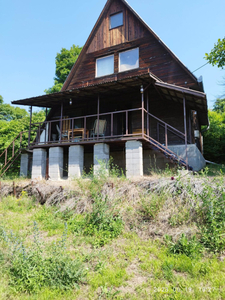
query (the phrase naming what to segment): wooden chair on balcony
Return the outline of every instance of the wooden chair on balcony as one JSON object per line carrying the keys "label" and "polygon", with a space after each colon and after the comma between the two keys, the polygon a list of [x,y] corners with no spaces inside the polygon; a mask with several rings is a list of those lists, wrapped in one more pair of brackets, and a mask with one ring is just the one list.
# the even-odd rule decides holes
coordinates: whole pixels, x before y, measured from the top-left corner
{"label": "wooden chair on balcony", "polygon": [[96,136],[103,137],[105,136],[106,126],[107,123],[106,120],[100,120],[96,119],[94,123],[93,129],[91,130],[90,137],[91,137],[95,138]]}
{"label": "wooden chair on balcony", "polygon": [[59,140],[68,140],[68,133],[70,129],[70,120],[65,119],[65,120],[62,121],[62,132],[61,132],[59,127],[57,124],[56,127],[59,137]]}

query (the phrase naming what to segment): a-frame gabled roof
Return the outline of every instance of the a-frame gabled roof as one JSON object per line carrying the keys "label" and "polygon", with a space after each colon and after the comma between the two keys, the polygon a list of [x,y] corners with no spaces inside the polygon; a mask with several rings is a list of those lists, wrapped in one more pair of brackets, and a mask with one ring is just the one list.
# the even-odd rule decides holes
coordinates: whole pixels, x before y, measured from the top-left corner
{"label": "a-frame gabled roof", "polygon": [[[89,46],[94,37],[96,32],[101,24],[110,6],[115,0],[108,0],[105,5],[99,17],[88,38],[76,62],[73,67],[64,84],[62,90],[63,91],[70,89],[70,84],[87,52]],[[193,81],[197,83],[197,79],[191,72],[178,58],[167,46],[158,36],[143,20],[133,8],[124,0],[116,0],[123,3],[129,11],[129,12],[133,14],[149,33],[157,40],[178,64],[184,71],[185,73],[191,77]]]}

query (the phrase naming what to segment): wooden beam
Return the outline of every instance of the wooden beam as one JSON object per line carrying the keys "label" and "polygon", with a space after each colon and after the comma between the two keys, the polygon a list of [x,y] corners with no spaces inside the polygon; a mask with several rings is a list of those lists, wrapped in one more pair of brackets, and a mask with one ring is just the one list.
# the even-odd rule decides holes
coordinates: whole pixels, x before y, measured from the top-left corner
{"label": "wooden beam", "polygon": [[187,147],[187,127],[186,112],[186,102],[185,95],[183,95],[183,103],[184,119],[184,126],[185,142],[185,149],[186,163],[188,166],[188,162]]}
{"label": "wooden beam", "polygon": [[97,140],[99,140],[99,121],[100,107],[100,97],[98,94],[97,108],[97,121],[98,119],[97,123],[98,121],[97,134]]}
{"label": "wooden beam", "polygon": [[60,143],[62,139],[62,126],[63,112],[63,100],[61,103],[61,110],[60,123],[60,134],[61,132],[60,137]]}
{"label": "wooden beam", "polygon": [[149,120],[150,122],[149,117],[149,92],[147,89],[147,135],[149,136],[150,131],[150,127]]}
{"label": "wooden beam", "polygon": [[144,137],[144,91],[143,89],[142,96],[142,137]]}
{"label": "wooden beam", "polygon": [[30,106],[30,121],[29,130],[28,143],[28,148],[30,145],[31,131],[32,115],[32,106]]}

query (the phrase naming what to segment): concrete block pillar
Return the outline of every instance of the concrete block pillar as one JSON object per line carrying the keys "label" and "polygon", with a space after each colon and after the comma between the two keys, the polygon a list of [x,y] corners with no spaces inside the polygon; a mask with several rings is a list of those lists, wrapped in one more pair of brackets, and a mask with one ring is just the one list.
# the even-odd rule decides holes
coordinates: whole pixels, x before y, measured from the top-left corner
{"label": "concrete block pillar", "polygon": [[63,176],[63,148],[61,147],[53,147],[49,148],[49,176],[51,180],[60,180]]}
{"label": "concrete block pillar", "polygon": [[127,141],[126,144],[126,177],[128,178],[140,176],[143,176],[143,151],[142,142],[138,141]]}
{"label": "concrete block pillar", "polygon": [[44,149],[38,148],[40,149],[34,149],[33,151],[33,155],[32,172],[32,179],[44,179],[46,174],[46,164],[47,154],[45,149]]}
{"label": "concrete block pillar", "polygon": [[27,153],[25,154],[21,154],[20,169],[20,176],[23,177],[27,177],[28,173],[28,165],[29,157]]}
{"label": "concrete block pillar", "polygon": [[83,171],[84,165],[84,147],[80,145],[69,146],[69,153],[68,170],[68,174],[69,178],[80,177],[81,177]]}
{"label": "concrete block pillar", "polygon": [[101,170],[101,167],[105,168],[101,171],[108,173],[108,169],[109,153],[109,145],[108,145],[104,143],[94,144],[94,175],[98,175]]}

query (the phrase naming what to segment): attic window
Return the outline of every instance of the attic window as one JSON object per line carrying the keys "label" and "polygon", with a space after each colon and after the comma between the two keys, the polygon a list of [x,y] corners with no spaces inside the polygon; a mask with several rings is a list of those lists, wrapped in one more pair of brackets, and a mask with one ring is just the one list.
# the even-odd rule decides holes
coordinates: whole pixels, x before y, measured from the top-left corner
{"label": "attic window", "polygon": [[96,77],[99,77],[112,74],[114,73],[114,55],[109,55],[111,56],[105,56],[107,57],[100,58],[96,60]]}
{"label": "attic window", "polygon": [[135,48],[135,49],[130,50],[119,53],[119,72],[127,71],[133,69],[139,68],[139,48]]}
{"label": "attic window", "polygon": [[110,16],[110,29],[112,29],[123,25],[123,12],[121,12]]}

